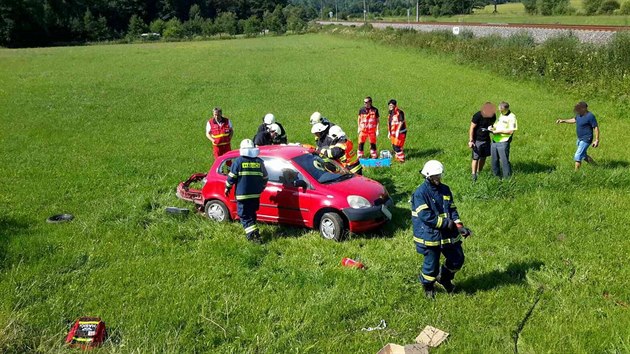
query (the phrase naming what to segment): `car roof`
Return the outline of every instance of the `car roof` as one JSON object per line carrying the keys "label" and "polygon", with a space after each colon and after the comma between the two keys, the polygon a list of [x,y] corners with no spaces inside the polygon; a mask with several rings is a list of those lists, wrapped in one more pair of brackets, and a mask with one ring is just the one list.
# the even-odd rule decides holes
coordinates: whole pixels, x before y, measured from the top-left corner
{"label": "car roof", "polygon": [[[311,152],[308,148],[301,145],[287,145],[283,144],[281,145],[275,145],[259,146],[260,152],[259,157],[277,157],[284,158],[289,160],[294,158]],[[226,158],[231,158],[239,156],[239,150],[237,149],[229,152],[222,156]]]}

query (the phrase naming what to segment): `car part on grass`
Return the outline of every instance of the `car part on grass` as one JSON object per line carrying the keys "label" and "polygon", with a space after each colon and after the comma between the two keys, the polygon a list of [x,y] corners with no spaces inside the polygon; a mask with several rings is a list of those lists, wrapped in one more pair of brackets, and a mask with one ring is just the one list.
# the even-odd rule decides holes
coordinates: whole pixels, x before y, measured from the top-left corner
{"label": "car part on grass", "polygon": [[349,268],[365,269],[366,268],[363,263],[347,257],[344,257],[341,262],[342,265]]}
{"label": "car part on grass", "polygon": [[51,216],[45,221],[48,223],[61,223],[70,221],[74,219],[74,216],[71,214],[66,213],[62,214],[59,214]]}
{"label": "car part on grass", "polygon": [[80,348],[86,350],[98,347],[107,339],[107,331],[104,322],[98,317],[80,317],[75,322],[68,333],[66,339],[66,343],[71,347]]}
{"label": "car part on grass", "polygon": [[381,319],[381,320],[378,325],[374,327],[363,328],[360,330],[369,332],[377,330],[382,330],[386,328],[387,328],[387,324],[384,319]]}
{"label": "car part on grass", "polygon": [[165,211],[166,211],[167,214],[185,216],[189,214],[190,210],[186,208],[172,207],[166,207]]}

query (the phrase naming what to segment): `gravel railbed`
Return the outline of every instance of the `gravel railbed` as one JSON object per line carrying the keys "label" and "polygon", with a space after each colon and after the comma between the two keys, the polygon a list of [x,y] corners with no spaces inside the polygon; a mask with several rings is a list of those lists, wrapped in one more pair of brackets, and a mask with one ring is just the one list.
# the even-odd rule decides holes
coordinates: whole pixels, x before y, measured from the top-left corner
{"label": "gravel railbed", "polygon": [[[458,27],[460,32],[467,31],[472,32],[476,37],[495,35],[506,37],[521,33],[527,33],[531,35],[537,43],[541,43],[551,38],[572,33],[582,42],[600,44],[604,44],[611,40],[616,31],[594,30],[562,29],[515,27],[509,27],[500,25],[492,26],[483,26],[467,25],[463,22],[461,25],[445,24],[399,23],[387,23],[371,22],[370,24],[375,28],[383,29],[387,27],[400,28],[408,28],[426,32],[431,31],[453,31],[454,27]],[[361,26],[364,22],[328,21],[318,21],[319,24],[326,25],[331,24],[335,25],[356,26]]]}

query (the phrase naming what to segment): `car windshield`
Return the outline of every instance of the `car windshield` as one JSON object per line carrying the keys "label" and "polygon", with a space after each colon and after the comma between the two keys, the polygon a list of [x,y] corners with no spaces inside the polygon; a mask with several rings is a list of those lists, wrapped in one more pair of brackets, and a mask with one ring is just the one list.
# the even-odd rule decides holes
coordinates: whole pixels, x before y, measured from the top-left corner
{"label": "car windshield", "polygon": [[315,154],[304,154],[293,159],[293,161],[303,168],[309,174],[313,177],[320,183],[327,183],[334,182],[350,178],[354,175],[334,160],[325,159]]}

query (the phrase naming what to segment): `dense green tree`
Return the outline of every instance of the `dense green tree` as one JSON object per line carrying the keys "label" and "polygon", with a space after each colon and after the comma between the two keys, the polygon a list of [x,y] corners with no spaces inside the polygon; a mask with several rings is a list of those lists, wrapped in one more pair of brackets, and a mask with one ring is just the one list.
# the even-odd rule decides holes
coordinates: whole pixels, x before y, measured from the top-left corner
{"label": "dense green tree", "polygon": [[219,14],[215,21],[215,25],[217,28],[219,33],[227,33],[231,35],[234,35],[238,34],[238,24],[236,15],[232,12],[226,12]]}
{"label": "dense green tree", "polygon": [[146,32],[148,30],[148,26],[146,24],[139,16],[134,14],[131,18],[129,22],[129,24],[127,32],[127,36],[130,38],[138,38],[141,34]]}
{"label": "dense green tree", "polygon": [[246,36],[251,37],[257,36],[262,30],[262,23],[260,19],[255,15],[251,15],[248,19],[244,20],[241,20],[242,22],[241,26],[243,30],[243,32]]}

